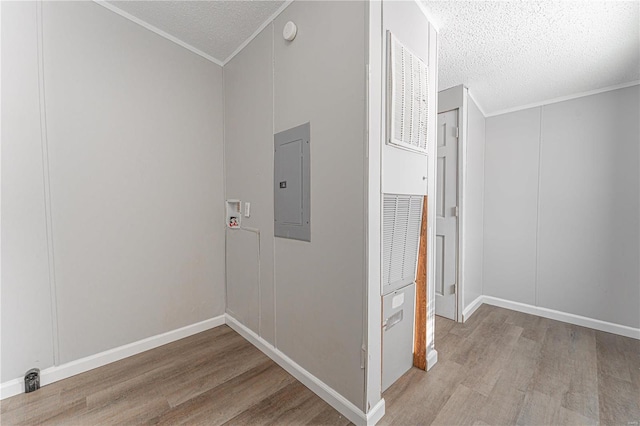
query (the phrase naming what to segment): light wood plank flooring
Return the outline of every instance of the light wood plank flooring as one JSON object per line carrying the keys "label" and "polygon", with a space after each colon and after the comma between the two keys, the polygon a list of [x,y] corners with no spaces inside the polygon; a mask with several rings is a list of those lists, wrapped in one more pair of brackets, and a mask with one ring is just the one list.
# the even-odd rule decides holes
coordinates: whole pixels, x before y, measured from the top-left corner
{"label": "light wood plank flooring", "polygon": [[638,425],[640,421],[640,341],[594,330],[491,306],[484,305],[463,325],[436,316],[436,342],[438,362],[426,375],[413,368],[384,393],[387,413],[379,424],[498,425],[591,425]]}
{"label": "light wood plank flooring", "polygon": [[[387,413],[379,424],[500,425],[523,424],[532,425],[573,424],[637,425],[640,420],[640,341],[490,306],[483,305],[465,325],[436,317],[436,345],[440,360],[428,374],[413,368],[384,393]],[[7,399],[1,402],[1,425],[26,424],[63,424],[68,425],[125,424],[299,424],[347,425],[348,421],[228,327],[223,326],[44,387],[36,392]]]}
{"label": "light wood plank flooring", "polygon": [[43,387],[38,391],[9,398],[1,402],[1,425],[36,424],[86,425],[183,424],[221,425],[227,423],[236,425],[275,424],[324,424],[347,425],[348,421],[330,406],[227,326],[222,326]]}

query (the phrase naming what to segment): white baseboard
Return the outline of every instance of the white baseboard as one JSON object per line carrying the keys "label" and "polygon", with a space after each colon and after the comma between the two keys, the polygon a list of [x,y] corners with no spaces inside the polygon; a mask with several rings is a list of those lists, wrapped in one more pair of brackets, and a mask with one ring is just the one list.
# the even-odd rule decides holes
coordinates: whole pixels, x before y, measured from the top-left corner
{"label": "white baseboard", "polygon": [[[225,324],[225,316],[221,315],[213,318],[141,340],[64,364],[47,368],[41,371],[41,385],[43,386],[108,364],[140,353],[184,338],[221,325]],[[24,392],[24,378],[18,378],[0,384],[0,399],[4,399]]]}
{"label": "white baseboard", "polygon": [[370,426],[376,425],[379,420],[384,416],[385,412],[385,401],[382,397],[382,399],[370,409],[366,416],[366,425],[372,425]]}
{"label": "white baseboard", "polygon": [[433,350],[430,350],[427,356],[427,371],[428,371],[437,363],[438,357],[438,353],[435,349],[431,349]]}
{"label": "white baseboard", "polygon": [[472,316],[473,314],[483,303],[484,296],[480,295],[482,296],[479,296],[474,300],[464,309],[463,314],[462,323],[466,322],[468,318]]}
{"label": "white baseboard", "polygon": [[11,380],[5,382],[0,385],[0,400],[13,396],[17,395],[24,392],[24,378],[19,378]]}
{"label": "white baseboard", "polygon": [[[483,303],[508,309],[572,324],[636,339],[640,339],[640,329],[595,319],[573,314],[550,309],[507,300],[489,296],[480,296]],[[476,303],[477,299],[472,303]]]}
{"label": "white baseboard", "polygon": [[278,349],[259,336],[227,313],[226,318],[227,325],[233,329],[297,379],[330,405],[342,414],[350,421],[357,425],[374,425],[384,415],[385,409],[384,398],[379,402],[366,414],[360,409],[336,391],[299,365]]}
{"label": "white baseboard", "polygon": [[[41,370],[41,385],[44,386],[140,353],[204,331],[224,324],[228,325],[273,360],[356,425],[374,425],[385,415],[385,399],[381,400],[365,414],[364,412],[333,389],[296,363],[283,353],[228,314],[217,317],[112,349],[67,363]],[[0,399],[4,399],[24,392],[24,378],[17,378],[0,384]],[[437,353],[434,349],[427,357],[428,369],[437,361]]]}

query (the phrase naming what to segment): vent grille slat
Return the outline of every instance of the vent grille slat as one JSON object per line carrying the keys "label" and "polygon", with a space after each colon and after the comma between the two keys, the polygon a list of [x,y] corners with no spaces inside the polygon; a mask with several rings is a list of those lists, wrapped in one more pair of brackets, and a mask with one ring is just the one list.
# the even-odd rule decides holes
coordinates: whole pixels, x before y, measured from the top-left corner
{"label": "vent grille slat", "polygon": [[423,196],[384,194],[383,207],[383,293],[387,293],[414,281],[416,272],[422,214]]}
{"label": "vent grille slat", "polygon": [[396,202],[395,198],[385,197],[383,205],[383,247],[390,249],[386,250],[383,250],[383,282],[385,283],[389,282],[389,279],[391,267],[391,249],[394,233],[394,229],[392,220],[395,216],[396,208]]}
{"label": "vent grille slat", "polygon": [[389,81],[388,88],[389,92],[390,120],[389,143],[425,153],[427,149],[428,102],[428,66],[419,58],[398,41],[393,35],[389,32]]}

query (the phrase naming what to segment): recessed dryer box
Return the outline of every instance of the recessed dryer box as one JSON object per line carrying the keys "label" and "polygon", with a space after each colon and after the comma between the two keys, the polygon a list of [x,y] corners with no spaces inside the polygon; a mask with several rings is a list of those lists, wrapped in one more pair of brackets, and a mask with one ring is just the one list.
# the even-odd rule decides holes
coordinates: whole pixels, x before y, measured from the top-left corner
{"label": "recessed dryer box", "polygon": [[310,122],[278,133],[274,137],[274,180],[275,236],[306,241],[310,242]]}

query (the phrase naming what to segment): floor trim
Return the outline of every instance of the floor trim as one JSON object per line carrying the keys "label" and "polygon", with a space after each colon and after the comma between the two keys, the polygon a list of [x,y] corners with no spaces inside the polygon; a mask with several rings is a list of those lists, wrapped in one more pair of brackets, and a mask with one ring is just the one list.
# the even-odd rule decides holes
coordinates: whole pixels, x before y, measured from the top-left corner
{"label": "floor trim", "polygon": [[369,411],[366,416],[366,425],[374,425],[381,420],[385,413],[385,401],[382,397],[382,399],[372,407]]}
{"label": "floor trim", "polygon": [[[41,385],[44,386],[102,366],[190,336],[221,325],[225,324],[225,316],[221,315],[216,317],[128,344],[60,365],[47,368],[41,371]],[[0,399],[4,399],[24,392],[24,378],[17,378],[0,384]]]}
{"label": "floor trim", "polygon": [[427,358],[427,371],[428,371],[437,363],[438,357],[438,353],[435,349],[431,349],[428,353]]}
{"label": "floor trim", "polygon": [[472,316],[473,314],[483,303],[484,296],[480,295],[482,296],[479,296],[474,300],[464,309],[462,322],[466,322],[468,318]]}
{"label": "floor trim", "polygon": [[384,398],[379,402],[366,414],[360,409],[336,391],[291,359],[285,354],[252,331],[227,313],[226,318],[227,325],[237,332],[248,341],[292,375],[299,381],[352,422],[357,425],[374,425],[384,415],[385,407]]}
{"label": "floor trim", "polygon": [[[373,407],[366,414],[336,391],[296,363],[283,353],[228,314],[225,314],[197,323],[102,352],[57,366],[50,367],[41,371],[41,385],[44,386],[91,370],[201,332],[221,325],[226,324],[264,353],[330,405],[355,424],[364,426],[374,425],[385,415],[385,402],[383,398]],[[0,399],[4,399],[24,392],[24,383],[23,378],[17,378],[0,384]],[[432,349],[427,358],[428,368],[434,365],[437,360],[437,352]]]}
{"label": "floor trim", "polygon": [[[478,299],[482,299],[479,304],[483,303],[494,306],[500,307],[559,321],[619,335],[640,340],[640,329],[573,314],[555,310],[507,300],[485,295],[478,298],[472,304],[477,303]],[[465,315],[465,320],[477,309],[478,305],[467,315]]]}

